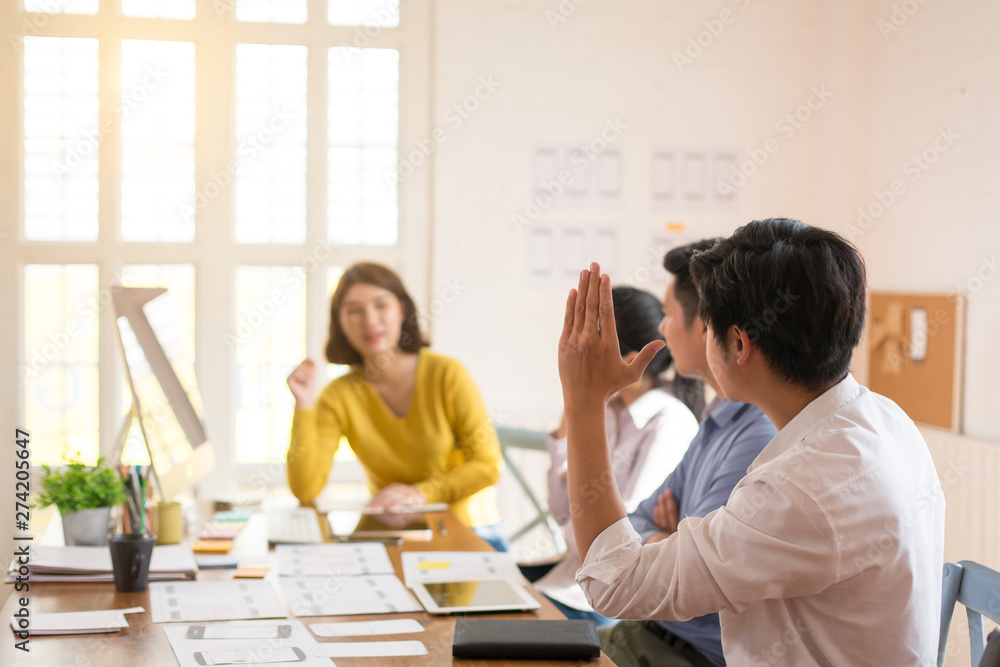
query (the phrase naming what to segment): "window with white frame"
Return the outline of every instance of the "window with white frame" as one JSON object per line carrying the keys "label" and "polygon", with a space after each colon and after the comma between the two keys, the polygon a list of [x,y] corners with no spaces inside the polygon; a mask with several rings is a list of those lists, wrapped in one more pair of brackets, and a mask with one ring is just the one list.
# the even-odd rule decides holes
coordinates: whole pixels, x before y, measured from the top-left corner
{"label": "window with white frame", "polygon": [[[33,432],[35,465],[59,463],[72,456],[90,462],[110,452],[128,406],[110,304],[113,284],[167,286],[179,311],[180,340],[193,347],[210,436],[225,485],[239,482],[241,471],[284,460],[293,402],[283,379],[309,353],[320,358],[329,326],[329,297],[343,268],[359,260],[376,260],[399,270],[426,257],[426,240],[409,248],[400,243],[404,228],[421,240],[427,221],[415,206],[403,220],[406,193],[396,189],[400,143],[426,133],[426,3],[400,4],[391,0],[19,0],[0,7],[0,19],[19,28],[17,81],[1,81],[18,92],[19,181],[8,187],[19,222],[4,250],[16,262],[8,275],[19,288],[20,325],[8,354],[18,359],[19,420]],[[330,377],[344,370],[329,366]]]}

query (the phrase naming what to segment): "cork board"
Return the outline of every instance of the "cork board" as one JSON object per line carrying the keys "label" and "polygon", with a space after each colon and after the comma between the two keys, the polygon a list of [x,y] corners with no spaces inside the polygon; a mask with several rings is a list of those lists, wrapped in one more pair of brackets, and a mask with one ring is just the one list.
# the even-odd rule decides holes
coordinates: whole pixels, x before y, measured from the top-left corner
{"label": "cork board", "polygon": [[891,398],[916,422],[960,433],[964,342],[964,300],[960,294],[916,294],[872,292],[870,296],[869,321],[869,385],[871,390]]}

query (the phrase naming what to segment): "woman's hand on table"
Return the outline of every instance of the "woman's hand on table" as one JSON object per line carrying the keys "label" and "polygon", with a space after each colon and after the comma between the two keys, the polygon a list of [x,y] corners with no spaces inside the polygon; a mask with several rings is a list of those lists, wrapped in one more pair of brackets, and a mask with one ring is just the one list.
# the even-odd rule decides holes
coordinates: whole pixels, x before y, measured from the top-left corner
{"label": "woman's hand on table", "polygon": [[[420,490],[413,486],[399,483],[391,483],[378,491],[368,504],[369,507],[381,508],[388,510],[400,507],[422,505],[426,503],[426,497]],[[375,516],[379,521],[395,528],[402,528],[420,518],[420,513],[388,513]]]}

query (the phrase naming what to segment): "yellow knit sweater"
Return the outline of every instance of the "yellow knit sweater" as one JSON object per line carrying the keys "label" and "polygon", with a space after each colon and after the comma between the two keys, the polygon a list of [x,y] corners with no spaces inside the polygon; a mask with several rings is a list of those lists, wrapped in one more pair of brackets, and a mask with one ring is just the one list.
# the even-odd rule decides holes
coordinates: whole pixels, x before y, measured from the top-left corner
{"label": "yellow knit sweater", "polygon": [[324,488],[341,438],[345,437],[368,475],[372,493],[393,482],[413,485],[425,494],[428,502],[447,502],[459,520],[472,527],[498,523],[494,484],[498,481],[503,464],[498,440],[481,398],[469,374],[458,361],[422,349],[419,354],[416,382],[411,407],[402,419],[392,411],[374,386],[365,378],[362,366],[331,382],[321,394],[314,409],[294,411],[287,467],[290,489],[301,502],[310,503]]}

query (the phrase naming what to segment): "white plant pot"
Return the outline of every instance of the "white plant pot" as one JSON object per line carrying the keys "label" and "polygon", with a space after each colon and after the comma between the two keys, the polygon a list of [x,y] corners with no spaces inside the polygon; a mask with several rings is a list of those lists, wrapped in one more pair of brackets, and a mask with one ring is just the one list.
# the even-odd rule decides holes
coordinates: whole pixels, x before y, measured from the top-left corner
{"label": "white plant pot", "polygon": [[105,507],[80,511],[68,514],[62,516],[64,538],[66,546],[106,546],[110,520],[110,507]]}

